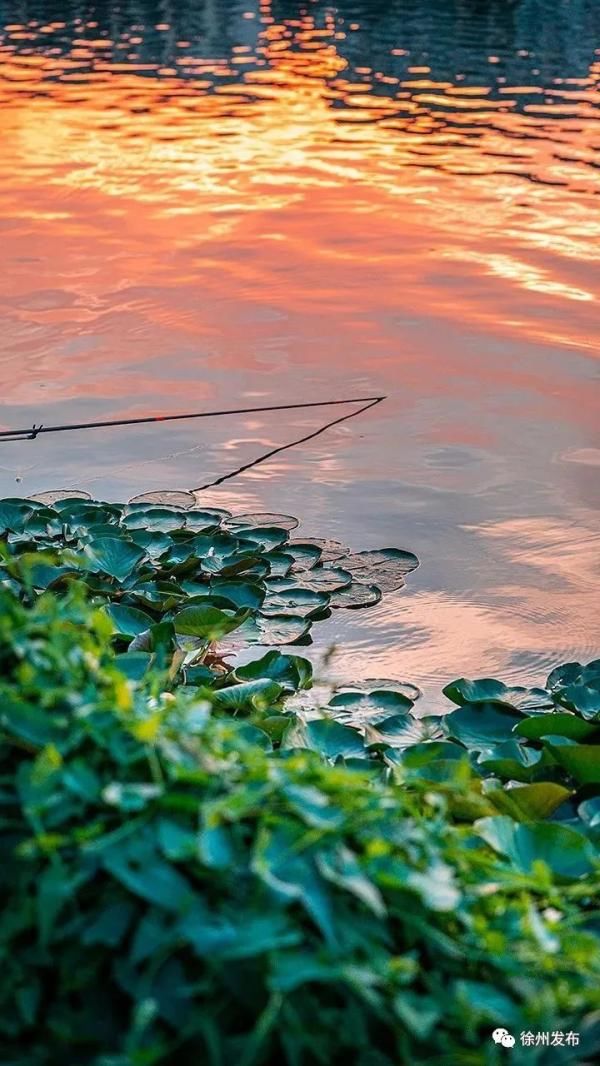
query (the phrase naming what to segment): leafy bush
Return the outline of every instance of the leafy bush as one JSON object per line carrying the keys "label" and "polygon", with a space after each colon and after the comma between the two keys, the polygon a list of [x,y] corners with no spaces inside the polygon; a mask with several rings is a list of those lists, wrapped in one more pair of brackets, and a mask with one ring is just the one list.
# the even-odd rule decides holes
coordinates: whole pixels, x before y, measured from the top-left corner
{"label": "leafy bush", "polygon": [[[103,610],[89,604],[76,582],[61,597],[47,591],[26,604],[11,585],[0,592],[2,861],[8,900],[1,921],[0,1030],[5,1066],[193,1064],[355,1064],[381,1066],[407,1062],[488,1063],[502,1061],[489,1033],[498,1024],[515,1031],[578,1030],[580,1047],[513,1049],[513,1062],[583,1062],[598,1045],[600,958],[594,899],[597,883],[591,850],[585,870],[554,869],[530,824],[520,825],[509,814],[474,823],[486,801],[466,755],[456,759],[441,785],[403,767],[386,767],[378,751],[339,753],[340,733],[362,734],[328,717],[311,725],[285,713],[285,693],[308,680],[304,661],[272,651],[263,669],[279,678],[242,678],[236,707],[222,701],[229,687],[179,685],[170,660],[134,680],[121,672],[114,654],[114,627]],[[490,837],[526,829],[530,835],[514,845],[522,863]]]}

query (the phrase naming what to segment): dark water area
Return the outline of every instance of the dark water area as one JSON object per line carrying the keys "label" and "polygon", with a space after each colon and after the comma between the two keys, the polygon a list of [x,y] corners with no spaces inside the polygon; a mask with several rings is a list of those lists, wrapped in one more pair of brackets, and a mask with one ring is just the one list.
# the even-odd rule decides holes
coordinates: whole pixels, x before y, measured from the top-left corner
{"label": "dark water area", "polygon": [[[376,610],[333,618],[320,642],[341,645],[332,667],[341,675],[408,678],[431,691],[457,673],[538,682],[556,662],[598,654],[600,572],[598,347],[600,254],[600,5],[594,0],[420,0],[411,2],[183,3],[0,3],[0,423],[5,427],[74,421],[385,393],[386,403],[206,495],[206,500],[241,510],[281,510],[300,516],[305,535],[338,537],[356,547],[403,546],[417,551],[423,564],[400,595],[388,596]],[[102,498],[124,498],[151,488],[188,488],[208,481],[319,425],[318,411],[61,436],[0,446],[0,493],[10,495],[79,486]]]}

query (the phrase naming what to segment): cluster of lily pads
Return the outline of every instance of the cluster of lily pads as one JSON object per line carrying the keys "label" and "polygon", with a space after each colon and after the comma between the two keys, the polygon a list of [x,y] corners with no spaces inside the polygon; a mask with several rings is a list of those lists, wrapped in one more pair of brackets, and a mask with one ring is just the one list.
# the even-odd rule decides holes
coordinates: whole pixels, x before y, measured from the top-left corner
{"label": "cluster of lily pads", "polygon": [[552,819],[542,830],[541,846],[548,848],[550,832],[554,859],[577,852],[575,869],[589,868],[591,843],[600,842],[600,659],[587,665],[568,664],[552,672],[543,688],[508,687],[495,679],[457,680],[443,690],[456,709],[435,717],[420,710],[418,688],[408,683],[377,679],[340,686],[329,699],[305,693],[313,684],[311,663],[301,657],[272,650],[242,667],[228,663],[231,653],[247,645],[299,645],[309,643],[311,626],[335,610],[370,607],[386,592],[401,589],[405,576],[419,565],[415,554],[399,549],[356,552],[333,540],[292,537],[298,520],[284,514],[233,514],[218,507],[199,507],[193,497],[174,493],[139,498],[125,505],[59,495],[0,501],[0,536],[6,544],[0,563],[1,584],[24,597],[64,588],[74,581],[84,585],[111,622],[117,667],[135,681],[157,664],[168,665],[173,683],[208,693],[215,706],[225,712],[249,715],[267,743],[284,749],[309,748],[332,760],[359,761],[414,781],[416,777],[450,787],[468,781],[469,800],[455,796],[456,809],[468,808],[468,815],[491,819],[486,831],[502,853],[515,847],[502,819],[508,815],[518,823]]}

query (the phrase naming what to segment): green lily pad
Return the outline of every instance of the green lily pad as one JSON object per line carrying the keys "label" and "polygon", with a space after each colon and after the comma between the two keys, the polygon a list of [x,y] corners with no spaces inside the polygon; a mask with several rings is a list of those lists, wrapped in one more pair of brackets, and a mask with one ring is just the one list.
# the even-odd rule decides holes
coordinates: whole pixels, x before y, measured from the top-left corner
{"label": "green lily pad", "polygon": [[580,713],[585,719],[592,720],[596,718],[600,719],[600,690],[585,684],[574,684],[568,686],[557,693],[557,702],[568,709]]}
{"label": "green lily pad", "polygon": [[494,850],[508,857],[517,869],[524,873],[531,873],[534,862],[544,862],[557,877],[569,880],[576,879],[590,872],[594,866],[591,844],[583,834],[570,827],[552,823],[516,824],[510,816],[501,815],[481,819],[474,823],[476,831]]}
{"label": "green lily pad", "polygon": [[375,585],[383,592],[390,592],[399,590],[405,585],[404,577],[418,567],[419,562],[415,554],[399,549],[388,548],[379,550],[353,553],[343,559],[343,568],[351,573],[354,581],[364,585]]}
{"label": "green lily pad", "polygon": [[265,710],[278,702],[283,692],[283,687],[277,682],[269,678],[259,678],[218,690],[213,693],[213,705],[219,708],[235,711],[248,707],[258,710]]}
{"label": "green lily pad", "polygon": [[291,575],[291,580],[302,587],[321,592],[333,593],[350,587],[352,583],[352,576],[341,568],[324,568],[320,564],[309,570]]}
{"label": "green lily pad", "polygon": [[496,703],[468,704],[445,716],[443,720],[444,729],[448,735],[455,738],[469,748],[481,749],[509,739],[515,726],[521,719],[517,713]]}
{"label": "green lily pad", "polygon": [[145,554],[143,549],[122,538],[116,538],[104,537],[97,540],[95,544],[86,546],[85,553],[93,565],[92,569],[99,570],[120,581],[130,576],[140,561],[144,558]]}
{"label": "green lily pad", "polygon": [[420,719],[405,713],[395,715],[380,722],[375,726],[367,724],[365,728],[365,737],[368,744],[384,744],[396,749],[404,749],[424,742],[437,740],[443,735],[440,726],[440,718],[436,716],[427,716]]}
{"label": "green lily pad", "polygon": [[283,654],[273,649],[260,658],[235,669],[235,678],[240,681],[268,678],[278,682],[287,691],[294,692],[309,688],[312,682],[312,666],[309,661],[298,656]]}
{"label": "green lily pad", "polygon": [[171,506],[186,510],[192,507],[196,502],[193,494],[185,491],[175,490],[157,490],[140,494],[134,497],[130,500],[130,504],[147,504],[161,506]]}
{"label": "green lily pad", "polygon": [[239,628],[248,616],[248,611],[233,612],[221,610],[209,605],[195,605],[184,608],[175,615],[174,624],[176,633],[186,636],[191,636],[210,641],[218,640],[235,629]]}
{"label": "green lily pad", "polygon": [[270,646],[292,644],[305,637],[309,632],[311,624],[309,619],[297,616],[287,615],[276,615],[265,617],[259,615],[255,618],[248,618],[232,636],[219,645],[220,650],[226,653],[228,649],[233,651],[249,645],[259,645]]}
{"label": "green lily pad", "polygon": [[293,516],[275,513],[267,513],[254,512],[250,513],[244,513],[228,518],[225,524],[228,528],[237,532],[244,529],[267,527],[277,527],[289,531],[296,529],[299,524],[298,520]]}
{"label": "green lily pad", "polygon": [[545,743],[554,757],[580,785],[600,785],[600,745],[580,744],[573,743],[566,738],[552,737],[547,739]]}
{"label": "green lily pad", "polygon": [[129,509],[122,519],[122,525],[128,529],[143,529],[148,531],[167,532],[185,527],[185,512],[169,508],[140,505],[141,506]]}
{"label": "green lily pad", "polygon": [[524,782],[531,782],[547,762],[542,751],[529,747],[515,739],[511,739],[483,751],[477,759],[477,763],[487,774],[492,774],[505,780],[514,780]]}
{"label": "green lily pad", "polygon": [[360,609],[374,606],[379,603],[382,597],[382,593],[379,587],[374,585],[365,585],[358,582],[353,582],[351,586],[336,591],[332,593],[329,601],[331,608],[340,609]]}
{"label": "green lily pad", "polygon": [[553,782],[545,781],[527,784],[520,784],[515,787],[503,788],[498,781],[488,780],[483,783],[483,793],[493,804],[500,813],[505,814],[520,822],[536,822],[550,817],[558,807],[572,795],[571,791],[563,786]]}
{"label": "green lily pad", "polygon": [[320,560],[322,563],[329,562],[333,562],[342,559],[346,556],[350,555],[350,548],[343,545],[336,540],[310,537],[311,538],[303,538],[302,543],[308,546],[312,546],[320,551]]}
{"label": "green lily pad", "polygon": [[122,635],[130,637],[134,637],[150,628],[153,623],[153,619],[146,613],[134,608],[118,604],[111,604],[106,608],[106,612],[115,626],[116,632]]}
{"label": "green lily pad", "polygon": [[331,713],[337,720],[358,725],[370,724],[374,725],[389,719],[394,715],[401,715],[410,710],[414,703],[400,692],[385,689],[366,692],[354,691],[344,691],[336,693],[329,702],[328,707]]}
{"label": "green lily pad", "polygon": [[321,550],[315,544],[295,539],[289,539],[286,545],[286,554],[292,555],[294,559],[294,564],[291,571],[295,573],[311,570],[321,559]]}
{"label": "green lily pad", "polygon": [[68,489],[69,490],[52,490],[33,495],[28,498],[32,501],[50,506],[73,500],[92,500],[91,494],[85,491]]}
{"label": "green lily pad", "polygon": [[522,719],[515,728],[514,733],[527,739],[540,740],[545,736],[560,735],[576,741],[586,739],[596,733],[600,733],[600,725],[585,721],[574,714],[555,712],[550,714]]}
{"label": "green lily pad", "polygon": [[279,615],[294,615],[302,617],[308,617],[319,612],[329,605],[329,597],[324,593],[320,593],[304,588],[290,588],[278,591],[272,587],[278,579],[268,582],[268,594],[260,608],[262,616]]}
{"label": "green lily pad", "polygon": [[282,748],[305,747],[317,752],[327,759],[346,758],[360,758],[365,756],[364,742],[358,731],[326,717],[307,722],[295,721],[284,737]]}

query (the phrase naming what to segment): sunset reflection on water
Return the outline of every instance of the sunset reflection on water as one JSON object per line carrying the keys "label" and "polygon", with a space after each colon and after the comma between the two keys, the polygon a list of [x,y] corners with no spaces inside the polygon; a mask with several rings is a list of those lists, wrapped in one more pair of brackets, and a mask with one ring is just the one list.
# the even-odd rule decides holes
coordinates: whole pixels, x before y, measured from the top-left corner
{"label": "sunset reflection on water", "polygon": [[[333,620],[323,638],[343,641],[338,668],[435,683],[459,672],[535,678],[556,660],[593,653],[599,587],[597,466],[577,458],[597,449],[597,301],[600,248],[600,12],[585,0],[569,5],[570,23],[557,17],[555,3],[524,0],[509,14],[493,0],[473,15],[463,5],[421,0],[408,4],[342,3],[221,5],[144,5],[153,15],[141,24],[138,6],[98,4],[94,17],[62,19],[49,3],[20,5],[20,22],[0,4],[0,218],[2,423],[11,426],[201,408],[386,392],[387,404],[212,494],[239,509],[287,510],[299,515],[307,534],[339,536],[357,546],[401,544],[418,552],[423,567],[376,611]],[[23,491],[78,484],[101,496],[123,496],[155,486],[184,487],[206,481],[319,423],[317,414],[162,428],[46,439],[43,445],[2,446],[0,491]],[[554,20],[554,33],[535,15],[541,10]]]}

